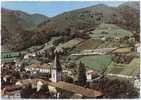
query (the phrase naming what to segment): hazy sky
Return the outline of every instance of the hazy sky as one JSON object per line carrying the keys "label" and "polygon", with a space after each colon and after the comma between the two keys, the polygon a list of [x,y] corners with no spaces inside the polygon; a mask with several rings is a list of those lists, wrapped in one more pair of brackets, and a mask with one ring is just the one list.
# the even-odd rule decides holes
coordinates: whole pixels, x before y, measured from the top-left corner
{"label": "hazy sky", "polygon": [[49,1],[43,2],[44,1],[40,2],[39,1],[37,2],[3,2],[1,3],[1,7],[2,7],[14,10],[21,10],[23,11],[31,14],[36,13],[43,14],[50,17],[54,16],[58,14],[63,13],[63,12],[72,10],[86,7],[91,6],[93,6],[97,4],[106,4],[110,6],[118,6],[118,5],[123,3],[124,2],[118,1],[113,1],[109,2],[103,1],[105,2],[101,1],[103,2],[98,1],[100,2],[92,1],[82,1],[84,2],[76,1],[67,1],[69,2],[61,1],[57,1],[59,2],[55,1],[53,2]]}

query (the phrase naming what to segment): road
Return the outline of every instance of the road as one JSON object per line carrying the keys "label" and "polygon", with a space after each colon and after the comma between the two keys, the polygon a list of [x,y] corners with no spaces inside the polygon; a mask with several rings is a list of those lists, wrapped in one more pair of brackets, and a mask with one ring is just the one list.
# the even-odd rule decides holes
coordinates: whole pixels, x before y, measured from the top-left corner
{"label": "road", "polygon": [[94,55],[101,55],[106,54],[113,51],[114,50],[118,48],[102,48],[100,49],[92,49],[84,50],[79,53],[71,54],[73,56],[81,56]]}

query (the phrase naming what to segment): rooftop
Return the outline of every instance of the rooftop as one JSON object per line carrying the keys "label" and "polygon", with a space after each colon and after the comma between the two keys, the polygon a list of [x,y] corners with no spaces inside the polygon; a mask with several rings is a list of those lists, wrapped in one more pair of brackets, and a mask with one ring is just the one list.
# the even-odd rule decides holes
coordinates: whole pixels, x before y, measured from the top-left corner
{"label": "rooftop", "polygon": [[50,65],[46,63],[42,64],[31,64],[31,67],[36,68],[50,68]]}
{"label": "rooftop", "polygon": [[87,97],[96,97],[104,95],[102,93],[102,92],[87,88],[82,87],[77,85],[65,82],[62,81],[56,82],[45,81],[40,79],[34,79],[32,80],[22,80],[22,83],[26,84],[30,83],[33,84],[37,84],[38,81],[41,81],[45,84],[50,85],[54,87],[62,89],[68,91],[75,93],[80,94]]}

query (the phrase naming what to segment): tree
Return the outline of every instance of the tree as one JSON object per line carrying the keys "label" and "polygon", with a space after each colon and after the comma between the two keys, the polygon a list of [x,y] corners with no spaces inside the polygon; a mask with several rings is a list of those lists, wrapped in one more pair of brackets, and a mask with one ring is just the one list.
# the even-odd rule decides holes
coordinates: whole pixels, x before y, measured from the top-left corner
{"label": "tree", "polygon": [[84,64],[80,62],[78,70],[78,83],[80,86],[84,86],[86,83],[86,69]]}
{"label": "tree", "polygon": [[67,75],[63,75],[63,79],[64,81],[69,83],[73,83],[73,78]]}
{"label": "tree", "polygon": [[73,69],[77,67],[75,66],[77,66],[75,62],[70,62],[65,66],[69,69]]}
{"label": "tree", "polygon": [[20,90],[21,98],[30,98],[30,94],[31,95],[37,90],[33,89],[32,90],[32,85],[30,84],[26,85],[28,86],[24,86],[24,88],[22,88],[21,92]]}
{"label": "tree", "polygon": [[118,99],[123,98],[121,99],[126,98],[131,98],[129,99],[134,98],[138,98],[139,96],[139,91],[135,88],[134,87],[133,83],[126,79],[118,78],[111,78],[105,77],[103,78],[98,80],[90,84],[89,88],[90,88],[102,91],[104,95],[104,98],[110,98],[114,99],[115,98],[120,98]]}
{"label": "tree", "polygon": [[23,59],[24,56],[20,51],[19,54],[20,59]]}

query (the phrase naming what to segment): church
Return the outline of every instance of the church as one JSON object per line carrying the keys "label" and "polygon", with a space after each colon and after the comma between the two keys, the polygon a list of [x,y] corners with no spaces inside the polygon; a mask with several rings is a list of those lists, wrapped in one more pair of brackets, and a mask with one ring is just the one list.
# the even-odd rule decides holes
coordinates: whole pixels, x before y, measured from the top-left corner
{"label": "church", "polygon": [[51,81],[53,82],[62,81],[62,69],[61,65],[59,61],[59,56],[57,52],[55,53],[55,57],[53,65],[51,69]]}

